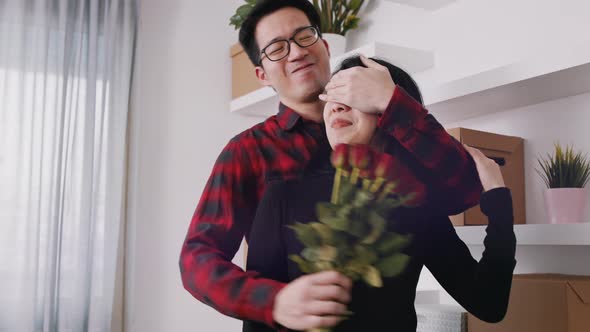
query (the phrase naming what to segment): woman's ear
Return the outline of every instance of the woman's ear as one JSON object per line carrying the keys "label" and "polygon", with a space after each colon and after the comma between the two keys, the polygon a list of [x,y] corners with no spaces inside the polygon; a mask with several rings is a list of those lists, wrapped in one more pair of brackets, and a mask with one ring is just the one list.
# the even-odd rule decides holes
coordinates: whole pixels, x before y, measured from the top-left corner
{"label": "woman's ear", "polygon": [[271,86],[271,82],[270,82],[267,74],[262,66],[256,66],[255,69],[255,73],[257,78],[260,83],[261,84],[265,86]]}

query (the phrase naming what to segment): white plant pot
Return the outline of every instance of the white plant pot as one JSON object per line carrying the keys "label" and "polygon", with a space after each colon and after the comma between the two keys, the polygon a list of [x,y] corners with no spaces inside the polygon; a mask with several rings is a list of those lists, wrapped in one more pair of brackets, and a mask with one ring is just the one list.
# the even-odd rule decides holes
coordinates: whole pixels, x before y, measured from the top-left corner
{"label": "white plant pot", "polygon": [[346,38],[342,35],[330,33],[322,33],[322,37],[328,44],[330,52],[331,58],[336,57],[345,53],[346,47]]}
{"label": "white plant pot", "polygon": [[587,192],[585,188],[552,188],[550,189],[545,189],[544,194],[545,205],[548,219],[550,224],[573,223],[580,223],[585,221],[584,216],[585,212]]}

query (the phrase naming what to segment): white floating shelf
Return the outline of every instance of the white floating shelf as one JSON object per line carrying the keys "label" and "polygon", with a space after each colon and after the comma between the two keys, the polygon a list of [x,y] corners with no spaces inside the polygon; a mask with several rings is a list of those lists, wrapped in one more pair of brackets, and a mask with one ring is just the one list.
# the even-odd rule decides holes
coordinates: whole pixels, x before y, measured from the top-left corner
{"label": "white floating shelf", "polygon": [[[557,47],[514,63],[485,71],[462,78],[438,84],[418,81],[428,110],[444,125],[467,119],[497,112],[590,92],[590,44],[569,48]],[[398,64],[413,73],[429,68],[433,62],[433,54],[379,43],[374,43],[345,54],[356,53],[360,50],[367,51],[366,56],[375,56],[384,58]],[[264,88],[231,101],[231,111],[264,117],[276,114],[278,101],[276,93],[269,88]],[[332,59],[332,66],[336,65],[342,57]],[[414,62],[408,61],[414,58],[418,60]]]}
{"label": "white floating shelf", "polygon": [[430,86],[422,81],[421,87],[427,108],[443,125],[450,123],[497,112],[590,92],[590,44],[568,49],[558,47],[514,63],[489,70],[449,82]]}
{"label": "white floating shelf", "polygon": [[[362,47],[352,50],[330,60],[331,69],[334,70],[340,63],[344,59],[355,54],[362,54],[368,57],[375,57],[383,59],[396,64],[410,73],[416,73],[434,67],[434,53],[430,51],[421,50],[409,48],[377,42],[373,42]],[[264,87],[232,100],[230,104],[230,111],[246,115],[266,117],[276,114],[278,110],[278,98],[276,92],[268,87]]]}
{"label": "white floating shelf", "polygon": [[410,48],[379,42],[374,42],[353,50],[352,50],[330,60],[332,70],[336,69],[337,65],[344,59],[356,54],[361,54],[366,56],[379,58],[395,64],[412,74],[427,70],[434,66],[434,53],[431,51],[422,50]]}
{"label": "white floating shelf", "polygon": [[[553,245],[576,246],[585,246],[590,245],[590,222],[576,224],[533,224],[515,225],[514,230],[517,241],[517,245]],[[483,241],[486,235],[485,230],[486,226],[461,226],[455,228],[458,235],[467,245],[483,245]]]}
{"label": "white floating shelf", "polygon": [[250,116],[267,117],[276,114],[278,110],[279,99],[275,91],[269,87],[264,87],[234,99],[230,103],[230,112],[235,112],[241,114]]}
{"label": "white floating shelf", "polygon": [[456,2],[456,0],[386,0],[390,2],[401,4],[410,6],[420,8],[427,10],[436,10],[444,7],[452,3]]}

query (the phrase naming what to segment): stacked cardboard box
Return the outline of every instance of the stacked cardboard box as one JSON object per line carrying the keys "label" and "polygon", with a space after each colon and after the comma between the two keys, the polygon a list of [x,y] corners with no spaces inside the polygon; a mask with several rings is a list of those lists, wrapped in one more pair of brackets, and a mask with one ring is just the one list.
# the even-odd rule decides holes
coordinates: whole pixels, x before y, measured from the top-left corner
{"label": "stacked cardboard box", "polygon": [[[504,181],[506,185],[511,191],[513,202],[515,224],[524,224],[526,221],[525,208],[524,155],[524,142],[523,138],[496,134],[464,128],[452,128],[447,130],[448,133],[462,143],[481,150],[486,156],[495,160],[500,166]],[[487,225],[487,218],[481,211],[479,205],[469,209],[463,213],[449,217],[455,226],[472,225]]]}
{"label": "stacked cardboard box", "polygon": [[239,43],[237,43],[231,47],[230,52],[232,63],[232,99],[234,99],[256,90],[262,87],[258,81],[255,74],[255,68],[249,59],[247,55]]}
{"label": "stacked cardboard box", "polygon": [[468,319],[468,332],[475,332],[590,332],[590,276],[576,276],[556,274],[523,274],[514,276],[507,314],[503,321],[494,324],[486,323],[469,314]]}

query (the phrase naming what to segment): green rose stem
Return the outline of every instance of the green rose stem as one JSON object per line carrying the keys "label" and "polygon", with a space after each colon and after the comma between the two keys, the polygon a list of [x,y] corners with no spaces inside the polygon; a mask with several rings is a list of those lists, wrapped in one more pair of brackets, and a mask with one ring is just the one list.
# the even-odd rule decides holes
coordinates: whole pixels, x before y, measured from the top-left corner
{"label": "green rose stem", "polygon": [[393,191],[393,190],[397,185],[396,183],[392,182],[388,182],[384,187],[383,191],[379,194],[379,200],[384,199],[387,195]]}
{"label": "green rose stem", "polygon": [[369,179],[363,179],[363,189],[365,190],[369,190],[372,184],[372,181]]}
{"label": "green rose stem", "polygon": [[355,167],[354,167],[351,173],[350,180],[351,183],[355,185],[357,184],[359,176],[360,170],[359,168]]}
{"label": "green rose stem", "polygon": [[376,193],[381,187],[384,183],[385,183],[386,179],[381,177],[378,177],[373,183],[370,188],[370,190],[372,193]]}
{"label": "green rose stem", "polygon": [[342,168],[338,168],[336,169],[335,180],[333,186],[331,201],[331,203],[336,204],[338,204],[339,200],[340,185],[342,174],[343,176]]}

